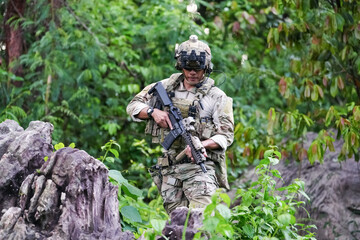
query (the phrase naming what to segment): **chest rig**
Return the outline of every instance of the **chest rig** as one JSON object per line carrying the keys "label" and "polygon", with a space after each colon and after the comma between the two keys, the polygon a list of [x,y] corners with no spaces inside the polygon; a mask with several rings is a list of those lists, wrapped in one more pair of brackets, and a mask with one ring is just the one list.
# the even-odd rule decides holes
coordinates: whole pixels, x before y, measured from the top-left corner
{"label": "chest rig", "polygon": [[[209,138],[210,134],[208,134],[209,136],[202,136],[205,129],[204,124],[208,122],[209,124],[212,120],[211,116],[205,118],[201,118],[200,114],[201,110],[204,110],[204,105],[201,103],[204,97],[210,90],[213,86],[213,80],[208,78],[207,78],[201,83],[196,86],[195,93],[191,94],[191,97],[176,96],[175,91],[179,88],[180,82],[184,80],[184,75],[180,75],[176,80],[175,84],[170,84],[167,90],[175,106],[179,108],[183,117],[184,118],[191,117],[196,120],[194,125],[195,131],[191,134],[200,138],[200,139]],[[187,94],[189,92],[185,91],[183,93]]]}
{"label": "chest rig", "polygon": [[[210,117],[204,118],[200,118],[200,112],[203,107],[201,101],[205,95],[209,92],[213,85],[213,80],[209,78],[204,80],[202,84],[199,84],[200,86],[196,88],[195,95],[192,95],[192,98],[188,98],[176,97],[175,91],[180,86],[180,82],[184,80],[184,75],[180,73],[176,74],[172,74],[170,78],[165,80],[162,82],[171,99],[173,103],[181,112],[184,119],[190,116],[195,119],[195,132],[190,133],[202,139],[211,137],[211,132],[213,128],[212,120]],[[156,123],[152,120],[150,120],[145,131],[153,136],[152,142],[159,143],[163,141],[165,136],[170,132],[165,129],[159,128]],[[178,138],[173,144],[169,152],[170,155],[176,155],[185,148],[185,144],[181,138]]]}

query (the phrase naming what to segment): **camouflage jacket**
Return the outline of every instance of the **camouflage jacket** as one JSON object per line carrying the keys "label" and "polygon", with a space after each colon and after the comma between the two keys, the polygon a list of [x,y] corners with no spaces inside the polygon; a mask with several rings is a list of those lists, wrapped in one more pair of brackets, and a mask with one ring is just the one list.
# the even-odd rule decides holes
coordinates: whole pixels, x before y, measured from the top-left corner
{"label": "camouflage jacket", "polygon": [[[205,78],[201,87],[198,88],[194,87],[191,91],[186,90],[183,84],[184,75],[179,73],[173,75],[169,78],[161,81],[168,93],[173,91],[175,96],[172,99],[175,106],[179,108],[184,118],[188,117],[188,110],[190,105],[196,106],[195,130],[194,134],[198,136],[200,140],[211,139],[219,145],[221,149],[213,150],[206,150],[210,159],[217,163],[217,176],[220,187],[229,188],[227,180],[225,153],[227,147],[231,145],[234,135],[234,125],[232,103],[232,99],[226,96],[225,92],[214,86],[214,80],[210,78]],[[131,116],[134,121],[144,121],[136,117],[141,110],[150,106],[154,106],[155,100],[148,92],[155,84],[154,82],[146,87],[132,99],[127,108],[127,113]],[[146,133],[151,134],[155,143],[161,142],[168,133],[168,129],[161,129],[153,120],[147,122]],[[167,153],[172,159],[185,148],[185,143],[180,138],[174,142],[171,148]]]}

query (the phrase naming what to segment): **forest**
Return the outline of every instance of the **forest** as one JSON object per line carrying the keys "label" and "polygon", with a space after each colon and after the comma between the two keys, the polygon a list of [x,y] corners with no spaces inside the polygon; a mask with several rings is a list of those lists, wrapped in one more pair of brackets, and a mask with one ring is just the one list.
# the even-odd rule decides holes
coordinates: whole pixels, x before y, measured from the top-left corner
{"label": "forest", "polygon": [[[360,4],[355,0],[216,0],[212,1],[194,0],[76,0],[1,0],[0,5],[0,101],[0,123],[8,119],[14,120],[25,128],[34,120],[49,122],[54,126],[52,138],[56,150],[68,145],[84,150],[104,163],[109,170],[110,181],[119,187],[119,208],[123,230],[130,230],[136,238],[145,235],[149,240],[160,234],[168,217],[162,205],[162,200],[148,172],[161,153],[160,145],[151,143],[151,139],[144,134],[145,123],[134,123],[125,111],[129,101],[147,85],[169,77],[172,73],[176,73],[174,55],[175,45],[187,40],[193,33],[210,46],[214,70],[211,76],[217,86],[233,99],[235,140],[226,153],[228,178],[231,187],[243,201],[238,207],[231,207],[233,200],[223,191],[218,191],[205,212],[204,231],[211,235],[211,239],[317,239],[313,233],[318,226],[300,223],[295,217],[296,209],[304,203],[298,196],[308,199],[303,181],[298,180],[280,190],[286,194],[280,205],[273,178],[281,178],[281,173],[270,167],[280,161],[310,162],[323,164],[326,152],[335,151],[333,141],[341,140],[342,144],[335,161],[359,161],[360,120]],[[252,167],[258,170],[258,187],[239,186],[237,181]],[[309,132],[316,133],[316,138],[307,145]],[[254,196],[262,196],[257,202]]]}

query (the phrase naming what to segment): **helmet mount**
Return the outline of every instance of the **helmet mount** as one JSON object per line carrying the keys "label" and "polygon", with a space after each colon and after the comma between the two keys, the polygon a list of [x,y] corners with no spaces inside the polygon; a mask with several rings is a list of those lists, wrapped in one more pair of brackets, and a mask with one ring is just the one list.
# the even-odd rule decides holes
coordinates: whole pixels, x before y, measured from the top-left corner
{"label": "helmet mount", "polygon": [[186,41],[177,46],[175,50],[175,58],[177,61],[175,67],[179,70],[185,69],[190,70],[190,69],[199,70],[205,70],[205,72],[209,74],[212,72],[211,53],[209,46],[205,42],[199,41],[197,35],[191,35],[188,41]]}

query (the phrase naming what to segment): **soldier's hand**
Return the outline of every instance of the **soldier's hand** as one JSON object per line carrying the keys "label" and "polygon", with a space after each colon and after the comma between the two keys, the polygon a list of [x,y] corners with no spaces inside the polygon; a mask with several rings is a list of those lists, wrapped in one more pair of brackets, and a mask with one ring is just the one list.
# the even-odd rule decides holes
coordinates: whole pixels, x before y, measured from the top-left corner
{"label": "soldier's hand", "polygon": [[169,113],[165,111],[160,110],[155,108],[153,114],[152,112],[152,116],[154,120],[160,127],[164,128],[168,128],[173,129],[169,116]]}
{"label": "soldier's hand", "polygon": [[[188,157],[189,158],[190,158],[192,163],[196,163],[192,155],[190,146],[188,144],[185,149],[185,152]],[[204,148],[202,148],[201,151],[204,157],[205,160],[207,157],[206,149]]]}

